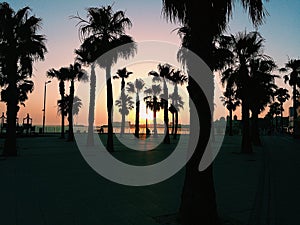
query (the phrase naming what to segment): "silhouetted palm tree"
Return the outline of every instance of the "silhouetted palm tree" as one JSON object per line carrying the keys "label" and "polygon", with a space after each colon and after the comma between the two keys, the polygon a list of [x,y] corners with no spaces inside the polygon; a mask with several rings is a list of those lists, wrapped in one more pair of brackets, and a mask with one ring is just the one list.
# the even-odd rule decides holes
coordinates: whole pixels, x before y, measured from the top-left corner
{"label": "silhouetted palm tree", "polygon": [[36,33],[41,26],[41,19],[30,15],[29,13],[31,9],[29,7],[25,7],[15,12],[8,3],[2,2],[0,5],[0,62],[1,80],[0,85],[6,90],[7,116],[7,129],[3,154],[7,156],[17,156],[16,141],[16,121],[18,109],[18,92],[18,88],[23,87],[22,83],[31,85],[26,80],[32,76],[32,68],[34,60],[44,60],[44,55],[47,51],[45,45],[45,37]]}
{"label": "silhouetted palm tree", "polygon": [[290,96],[287,89],[283,88],[278,88],[280,89],[277,89],[275,94],[277,99],[279,102],[281,106],[280,105],[281,109],[281,132],[283,132],[283,113],[284,109],[283,107],[284,101],[285,103],[288,99],[289,101]]}
{"label": "silhouetted palm tree", "polygon": [[[97,64],[106,70],[107,103],[108,126],[107,151],[113,151],[113,129],[112,124],[113,96],[111,78],[111,66],[121,57],[126,59],[135,54],[136,50],[136,46],[132,38],[125,34],[125,29],[132,27],[131,21],[125,15],[124,11],[113,12],[112,8],[111,6],[103,7],[105,6],[99,8],[93,7],[87,9],[87,13],[88,21],[78,16],[72,16],[79,20],[81,38],[93,46],[93,50],[100,58],[97,59]],[[114,50],[108,54],[101,58],[100,56],[109,51]]]}
{"label": "silhouetted palm tree", "polygon": [[185,84],[188,80],[187,76],[181,71],[179,70],[177,70],[172,72],[171,77],[168,78],[172,81],[173,85],[174,83],[174,88],[173,92],[169,97],[171,100],[171,106],[169,109],[175,113],[172,113],[172,119],[174,122],[174,114],[175,116],[175,126],[174,128],[172,127],[173,138],[176,139],[177,135],[178,125],[178,113],[180,110],[180,108],[183,108],[184,102],[183,102],[181,97],[178,92],[178,84],[181,85]]}
{"label": "silhouetted palm tree", "polygon": [[80,64],[76,62],[76,63],[70,65],[69,67],[65,68],[64,68],[67,78],[66,78],[69,82],[70,80],[70,89],[68,103],[69,103],[68,110],[69,110],[68,115],[69,128],[68,135],[68,141],[72,141],[74,140],[73,125],[73,115],[72,111],[73,109],[74,89],[74,83],[76,80],[79,81],[86,81],[89,79],[88,78],[85,71],[81,68],[81,64]]}
{"label": "silhouetted palm tree", "polygon": [[252,32],[248,33],[244,32],[240,32],[235,35],[225,37],[228,42],[221,43],[227,45],[227,47],[232,53],[233,58],[231,63],[230,63],[225,66],[225,70],[222,74],[222,83],[233,84],[237,89],[237,94],[238,98],[242,101],[242,145],[241,151],[244,153],[252,153],[252,148],[250,134],[250,111],[249,113],[251,101],[250,97],[251,90],[249,85],[251,77],[251,62],[257,59],[269,59],[269,57],[263,54],[262,48],[264,39],[260,35],[258,32]]}
{"label": "silhouetted palm tree", "polygon": [[135,126],[135,137],[139,138],[139,119],[140,103],[139,94],[143,88],[145,84],[143,80],[141,79],[136,79],[134,83],[131,82],[127,83],[127,91],[130,93],[135,93],[136,95],[136,107]]}
{"label": "silhouetted palm tree", "polygon": [[232,125],[233,117],[233,113],[240,104],[239,98],[238,100],[236,97],[236,93],[232,86],[230,85],[226,85],[228,86],[223,94],[225,96],[221,96],[221,101],[222,101],[224,106],[226,106],[226,107],[229,112],[229,136],[233,136],[233,123]]}
{"label": "silhouetted palm tree", "polygon": [[[56,70],[53,68],[47,71],[47,77],[51,78],[55,78],[58,79],[59,83],[59,91],[61,98],[61,102],[64,102],[65,92],[65,83],[64,83],[67,79],[67,69],[63,67],[62,67],[58,70]],[[65,138],[65,113],[61,113],[61,138]],[[62,112],[64,112],[64,108],[61,108]],[[63,107],[65,106],[63,105],[62,105]]]}
{"label": "silhouetted palm tree", "polygon": [[[70,112],[70,108],[69,110],[70,104],[70,97],[69,95],[65,95],[63,102],[61,99],[57,101],[58,109],[57,113],[61,115],[63,109],[64,112],[64,115],[67,116]],[[82,106],[82,102],[80,98],[76,96],[74,96],[73,100],[72,113],[73,117],[74,115],[78,115],[81,107]]]}
{"label": "silhouetted palm tree", "polygon": [[278,117],[281,113],[281,109],[282,111],[280,103],[276,102],[273,102],[273,103],[269,105],[269,110],[270,114],[272,117],[273,118],[275,114],[275,126],[277,132],[278,130]]}
{"label": "silhouetted palm tree", "polygon": [[[178,22],[190,29],[185,46],[191,50],[204,60],[212,70],[212,43],[215,37],[221,34],[226,28],[229,20],[232,14],[234,2],[233,0],[224,1],[206,0],[201,1],[193,0],[188,1],[182,0],[163,0],[163,11],[165,16],[172,22]],[[180,215],[183,223],[196,223],[200,222],[207,225],[218,223],[217,214],[217,210],[213,183],[212,166],[205,171],[199,172],[198,167],[200,160],[205,149],[206,143],[203,144],[207,138],[201,138],[191,159],[186,166],[186,176],[184,185],[180,210]],[[191,114],[198,113],[202,128],[207,128],[211,127],[211,113],[207,105],[207,111],[203,109],[203,103],[206,102],[206,99],[203,93],[199,92],[199,86],[191,79],[189,79],[189,93],[197,108],[197,112],[190,111]],[[252,21],[256,26],[261,25],[266,14],[262,4],[262,0],[252,1],[241,0],[243,7],[247,10]],[[213,76],[212,75],[210,85],[213,91]],[[191,131],[196,123],[191,123]],[[197,71],[189,71],[189,72],[197,74]],[[196,204],[201,199],[202,204]],[[210,132],[207,132],[206,136],[210,136]],[[213,102],[213,99],[207,100]],[[208,122],[204,123],[205,119]]]}
{"label": "silhouetted palm tree", "polygon": [[153,121],[154,129],[153,133],[156,138],[157,136],[157,119],[156,115],[159,110],[163,107],[163,105],[159,100],[159,96],[162,90],[160,85],[152,85],[152,87],[150,88],[145,88],[147,89],[143,92],[148,96],[144,97],[144,101],[146,102],[146,107],[153,111]]}
{"label": "silhouetted palm tree", "polygon": [[171,104],[169,108],[169,111],[172,115],[172,121],[171,119],[172,126],[171,131],[171,135],[174,135],[175,125],[175,114],[177,111],[177,110],[174,105]]}
{"label": "silhouetted palm tree", "polygon": [[[177,139],[178,127],[179,119],[178,121],[178,116],[180,109],[183,109],[184,103],[181,96],[177,93],[179,92],[175,90],[172,94],[169,95],[169,97],[171,100],[171,105],[169,108],[169,109],[172,114],[172,121],[173,139]],[[174,119],[174,115],[175,117],[175,122]],[[175,89],[177,86],[174,88]]]}
{"label": "silhouetted palm tree", "polygon": [[87,66],[90,66],[91,70],[90,75],[90,96],[89,103],[88,122],[88,126],[87,145],[89,146],[93,146],[94,144],[94,124],[95,102],[96,80],[95,65],[95,61],[98,57],[95,49],[93,45],[93,43],[91,43],[89,39],[87,39],[81,44],[80,48],[75,50],[76,55],[77,53],[77,57],[76,59],[83,64]]}
{"label": "silhouetted palm tree", "polygon": [[132,72],[127,71],[126,67],[122,68],[124,69],[118,69],[117,74],[118,75],[113,76],[113,79],[117,79],[121,78],[121,94],[120,99],[122,99],[122,104],[123,104],[121,112],[125,112],[122,114],[121,125],[121,135],[125,134],[124,133],[125,125],[125,116],[128,114],[125,114],[126,111],[127,113],[126,107],[126,103],[125,86],[125,79],[129,77],[132,73]]}
{"label": "silhouetted palm tree", "polygon": [[169,127],[168,108],[168,97],[169,97],[167,84],[167,80],[170,80],[171,76],[172,76],[173,70],[169,64],[160,64],[156,67],[158,68],[158,72],[154,71],[150,71],[149,74],[150,75],[154,76],[153,81],[163,82],[163,92],[161,95],[161,103],[163,104],[164,116],[165,130],[164,143],[169,144],[170,142],[169,131]]}
{"label": "silhouetted palm tree", "polygon": [[124,92],[124,95],[121,94],[119,99],[115,101],[115,105],[119,108],[119,111],[122,116],[121,129],[121,135],[125,134],[124,133],[125,125],[125,116],[126,116],[130,113],[128,112],[134,108],[134,103],[131,96],[127,95]]}
{"label": "silhouetted palm tree", "polygon": [[296,131],[298,128],[296,124],[297,118],[297,106],[298,108],[297,101],[297,86],[299,89],[300,85],[300,59],[289,59],[287,63],[285,64],[285,68],[281,68],[280,71],[282,72],[286,72],[291,71],[289,75],[285,75],[284,78],[285,82],[289,82],[289,84],[293,89],[293,117],[294,125],[293,130],[294,128],[293,135],[295,139],[297,136],[297,132]]}

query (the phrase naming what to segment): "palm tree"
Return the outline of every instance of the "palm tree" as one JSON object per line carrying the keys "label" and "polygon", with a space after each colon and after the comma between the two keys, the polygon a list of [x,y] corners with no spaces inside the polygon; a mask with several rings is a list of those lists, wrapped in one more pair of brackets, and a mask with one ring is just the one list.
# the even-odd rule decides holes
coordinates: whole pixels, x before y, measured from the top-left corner
{"label": "palm tree", "polygon": [[289,101],[290,96],[287,89],[283,88],[279,88],[278,90],[277,88],[276,95],[275,93],[277,99],[281,106],[280,105],[281,109],[281,116],[280,114],[281,118],[281,132],[283,132],[283,113],[284,109],[283,107],[284,101],[285,103],[288,99]]}
{"label": "palm tree", "polygon": [[188,80],[187,76],[181,71],[179,70],[177,70],[172,72],[171,77],[167,78],[171,80],[174,85],[174,90],[172,94],[168,97],[172,100],[171,102],[171,106],[169,110],[171,109],[172,113],[172,121],[174,121],[174,114],[175,116],[175,126],[176,127],[172,128],[173,138],[175,139],[177,138],[178,122],[178,113],[181,107],[182,108],[183,108],[184,102],[183,102],[181,97],[178,92],[178,84],[182,85],[186,83]]}
{"label": "palm tree", "polygon": [[261,142],[259,134],[258,119],[258,115],[263,111],[264,111],[267,105],[273,102],[276,93],[277,87],[275,80],[278,76],[271,74],[273,70],[277,67],[274,61],[270,59],[268,60],[263,60],[259,58],[251,61],[250,64],[250,79],[248,85],[249,89],[254,90],[249,96],[250,109],[252,113],[252,126],[251,138],[254,145],[260,146]]}
{"label": "palm tree", "polygon": [[[226,29],[229,20],[232,14],[234,2],[233,0],[223,1],[205,0],[201,1],[193,0],[188,1],[182,0],[162,0],[163,4],[163,11],[166,18],[172,22],[178,22],[184,25],[190,30],[185,46],[201,57],[212,69],[212,45],[213,39]],[[203,144],[207,138],[199,138],[200,141],[192,157],[186,166],[186,176],[184,185],[180,210],[180,216],[183,223],[188,224],[195,223],[200,221],[204,224],[208,225],[218,223],[216,202],[213,183],[212,168],[211,166],[204,171],[200,172],[198,170],[199,163],[205,149],[206,143]],[[201,126],[206,129],[211,127],[211,121],[210,110],[203,110],[203,103],[207,101],[203,93],[199,93],[198,85],[191,79],[189,81],[189,93],[197,108],[197,112],[190,111],[191,115],[198,113],[199,117],[202,121]],[[266,14],[263,5],[262,0],[251,1],[241,0],[243,7],[247,10],[252,21],[255,26],[261,25]],[[210,84],[213,91],[213,75]],[[201,199],[202,204],[198,204],[198,199]],[[197,74],[196,70],[191,72]],[[210,98],[209,102],[214,102]],[[191,126],[195,125],[195,123],[191,123]],[[207,132],[207,136],[211,133]]]}
{"label": "palm tree", "polygon": [[41,26],[41,18],[38,18],[29,14],[31,9],[29,7],[25,7],[15,12],[8,3],[2,2],[0,5],[0,62],[1,80],[0,85],[6,90],[7,94],[6,102],[7,104],[7,122],[8,124],[4,147],[3,155],[10,156],[17,156],[16,141],[16,121],[18,109],[18,86],[24,81],[32,76],[33,69],[32,68],[34,61],[40,60],[44,60],[44,55],[47,50],[45,44],[45,36],[36,33]]}
{"label": "palm tree", "polygon": [[134,108],[134,102],[132,101],[132,97],[128,95],[124,94],[124,95],[121,94],[119,99],[115,101],[115,105],[119,108],[119,111],[122,116],[121,131],[121,135],[125,134],[124,133],[125,125],[125,116],[126,116],[130,113],[128,112]]}
{"label": "palm tree", "polygon": [[278,131],[278,117],[281,113],[282,107],[281,109],[281,104],[277,102],[272,103],[269,107],[269,111],[271,116],[272,114],[272,119],[275,114],[275,122],[276,120],[275,125],[276,131]]}
{"label": "palm tree", "polygon": [[289,75],[285,75],[284,78],[285,82],[289,82],[289,84],[293,89],[293,117],[294,125],[293,130],[294,128],[293,134],[294,138],[297,138],[298,134],[297,135],[298,131],[297,130],[298,128],[296,124],[297,120],[297,106],[298,108],[297,101],[297,86],[299,89],[300,85],[300,59],[289,59],[287,63],[285,64],[285,68],[281,68],[280,71],[282,72],[286,72],[291,71]]}
{"label": "palm tree", "polygon": [[173,70],[169,64],[159,64],[158,67],[158,72],[154,71],[150,71],[148,75],[150,75],[154,76],[153,81],[158,81],[158,82],[162,81],[163,83],[163,92],[161,96],[161,103],[163,104],[164,114],[165,132],[164,143],[169,144],[170,144],[169,129],[168,109],[168,97],[169,97],[167,84],[167,80],[170,80],[173,72]]}
{"label": "palm tree", "polygon": [[253,72],[251,68],[253,62],[258,59],[269,59],[269,57],[263,54],[262,48],[264,39],[260,35],[258,32],[252,32],[248,33],[244,32],[240,32],[235,35],[225,37],[228,43],[224,42],[232,53],[233,58],[231,63],[225,65],[225,70],[222,74],[221,82],[233,85],[237,88],[237,94],[238,98],[242,101],[242,144],[241,153],[252,153],[252,148],[250,134],[250,112],[249,112],[251,105],[251,95],[248,94],[251,93],[251,89],[249,85],[251,81],[251,76]]}
{"label": "palm tree", "polygon": [[224,106],[226,106],[226,107],[229,112],[229,136],[233,136],[233,123],[232,125],[233,117],[233,113],[240,104],[239,98],[238,100],[236,97],[235,89],[234,91],[232,87],[233,86],[227,85],[228,86],[223,94],[225,96],[221,96],[221,101],[222,101]]}
{"label": "palm tree", "polygon": [[90,66],[91,70],[90,75],[90,98],[89,103],[88,122],[88,129],[87,142],[87,146],[93,146],[94,144],[94,125],[95,101],[96,83],[95,62],[97,58],[98,57],[94,46],[90,39],[86,39],[81,45],[80,48],[75,50],[75,52],[77,55],[77,60],[81,63],[86,66]]}
{"label": "palm tree", "polygon": [[[172,125],[173,135],[173,139],[177,139],[178,127],[179,119],[178,121],[178,116],[180,109],[183,109],[184,103],[181,96],[178,93],[178,91],[174,91],[173,93],[169,95],[169,97],[171,100],[171,105],[169,109],[172,113],[172,121],[173,127]],[[175,117],[175,122],[174,119],[174,115]]]}
{"label": "palm tree", "polygon": [[79,81],[87,81],[88,79],[85,71],[81,68],[81,64],[77,63],[72,64],[67,68],[63,68],[65,69],[67,78],[66,79],[70,81],[70,88],[69,99],[68,104],[69,102],[68,111],[69,109],[68,116],[69,127],[68,136],[68,141],[72,141],[74,140],[73,123],[73,115],[72,110],[73,110],[74,90],[74,83],[76,80]]}
{"label": "palm tree", "polygon": [[153,111],[153,121],[154,129],[153,134],[154,132],[154,137],[157,137],[157,126],[156,115],[159,110],[163,107],[163,105],[158,99],[160,98],[158,97],[162,90],[160,85],[155,85],[153,84],[151,88],[145,88],[147,89],[143,92],[148,96],[144,97],[144,101],[146,102],[146,107]]}
{"label": "palm tree", "polygon": [[[175,124],[175,114],[177,111],[177,110],[173,104],[171,104],[169,108],[169,111],[172,115],[172,119],[171,124],[172,122],[171,136],[172,134],[174,138]],[[170,96],[169,97],[170,99]]]}
{"label": "palm tree", "polygon": [[139,138],[139,119],[140,103],[139,94],[143,88],[145,84],[143,80],[141,79],[136,79],[134,83],[131,82],[127,83],[127,91],[130,93],[135,93],[136,95],[136,107],[135,126],[135,137]]}
{"label": "palm tree", "polygon": [[[63,67],[62,67],[58,70],[57,70],[53,68],[47,71],[47,77],[52,78],[56,78],[59,82],[59,92],[61,97],[60,101],[63,102],[64,102],[65,92],[65,85],[64,83],[67,79],[67,69]],[[64,105],[62,105],[63,107],[61,107],[61,138],[65,138],[65,113],[62,112],[64,112]]]}
{"label": "palm tree", "polygon": [[125,79],[126,79],[133,73],[128,71],[127,70],[125,66],[123,69],[118,69],[117,74],[118,75],[113,76],[113,79],[117,79],[121,78],[121,95],[120,99],[122,100],[122,108],[121,112],[125,112],[122,114],[121,127],[121,137],[124,133],[125,125],[125,116],[128,114],[124,113],[127,112],[126,107],[126,103],[125,86]]}
{"label": "palm tree", "polygon": [[62,113],[62,109],[65,116],[67,116],[71,111],[73,116],[76,115],[78,115],[81,107],[82,106],[82,102],[80,98],[76,96],[74,96],[73,101],[72,111],[69,110],[70,104],[70,95],[65,95],[63,102],[61,99],[57,101],[58,110],[57,113],[60,114]]}
{"label": "palm tree", "polygon": [[[98,58],[96,62],[102,68],[106,70],[107,103],[108,127],[108,132],[107,147],[108,151],[113,151],[113,129],[112,124],[113,96],[111,78],[111,66],[121,57],[126,59],[135,54],[136,50],[136,46],[132,38],[124,33],[127,28],[131,28],[132,24],[129,18],[125,17],[125,13],[122,11],[113,12],[112,6],[103,7],[105,6],[99,8],[93,7],[87,9],[87,13],[88,21],[78,16],[74,16],[72,17],[79,20],[80,38],[87,42],[93,46],[93,52],[99,57],[108,51],[113,50],[106,57]],[[121,48],[116,48],[121,46]]]}

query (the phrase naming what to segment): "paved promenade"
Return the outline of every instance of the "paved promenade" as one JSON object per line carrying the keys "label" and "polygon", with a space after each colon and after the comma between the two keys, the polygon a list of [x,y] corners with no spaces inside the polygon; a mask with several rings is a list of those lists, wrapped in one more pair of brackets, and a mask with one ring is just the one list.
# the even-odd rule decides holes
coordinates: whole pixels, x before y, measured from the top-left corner
{"label": "paved promenade", "polygon": [[[19,154],[18,158],[0,158],[0,225],[127,225],[161,225],[158,219],[162,216],[176,213],[180,203],[180,197],[184,174],[184,169],[171,178],[158,184],[144,187],[132,187],[116,184],[105,179],[92,170],[83,159],[75,143],[66,142],[55,136],[51,137],[18,138]],[[264,147],[256,147],[252,155],[243,155],[239,154],[240,137],[226,137],[223,146],[214,163],[215,181],[219,214],[228,222],[225,224],[264,225],[298,225],[297,216],[300,210],[299,204],[300,200],[300,185],[298,172],[300,171],[300,142],[289,137],[263,137]],[[140,152],[135,157],[133,151],[118,151],[113,154],[120,158],[138,157],[151,163],[167,156],[170,152],[160,150],[145,152]],[[4,144],[2,138],[0,144]]]}

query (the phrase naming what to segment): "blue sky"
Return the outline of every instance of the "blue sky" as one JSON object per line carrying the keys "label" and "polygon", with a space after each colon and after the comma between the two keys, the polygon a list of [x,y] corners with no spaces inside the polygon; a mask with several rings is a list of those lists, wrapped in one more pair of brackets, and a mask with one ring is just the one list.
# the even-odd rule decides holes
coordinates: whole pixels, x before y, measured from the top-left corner
{"label": "blue sky", "polygon": [[[32,13],[43,19],[43,24],[41,32],[47,36],[47,42],[48,52],[46,56],[46,60],[35,64],[34,71],[35,90],[30,96],[30,100],[25,104],[28,106],[20,111],[20,117],[24,117],[28,111],[33,116],[36,124],[40,124],[42,119],[43,90],[44,83],[47,79],[45,75],[47,70],[53,67],[58,69],[59,67],[68,65],[74,61],[74,49],[79,47],[78,31],[75,20],[68,18],[78,12],[84,18],[86,14],[84,10],[88,7],[114,4],[114,10],[125,10],[127,16],[133,21],[133,28],[128,32],[136,41],[151,40],[160,40],[181,44],[176,32],[170,32],[179,25],[168,23],[161,15],[162,2],[159,0],[148,1],[150,0],[110,1],[81,0],[65,1],[61,0],[45,1],[38,0],[18,1],[7,1],[16,10],[27,5],[32,8]],[[300,44],[299,40],[300,32],[300,0],[271,0],[265,4],[265,6],[270,15],[266,19],[266,23],[258,29],[266,40],[265,45],[265,53],[273,57],[279,67],[283,67],[288,58],[298,58],[300,55]],[[249,21],[247,14],[241,8],[240,3],[236,3],[234,14],[229,26],[228,33],[234,33],[245,30],[250,31],[255,30]],[[58,98],[58,84],[54,81],[47,86],[48,90],[47,103],[47,120],[52,124],[59,124],[59,117],[56,112],[56,102]],[[5,106],[1,103],[0,110],[5,111]],[[277,83],[287,88],[281,80]]]}

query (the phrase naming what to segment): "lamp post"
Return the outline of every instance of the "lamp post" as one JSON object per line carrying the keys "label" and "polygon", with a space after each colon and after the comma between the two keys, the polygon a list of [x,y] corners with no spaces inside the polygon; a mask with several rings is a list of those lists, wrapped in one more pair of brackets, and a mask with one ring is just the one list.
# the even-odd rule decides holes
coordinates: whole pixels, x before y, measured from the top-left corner
{"label": "lamp post", "polygon": [[45,121],[45,113],[46,99],[46,85],[52,82],[51,81],[51,80],[47,81],[46,80],[44,87],[44,96],[43,111],[42,109],[43,113],[43,125],[42,132],[44,135]]}

